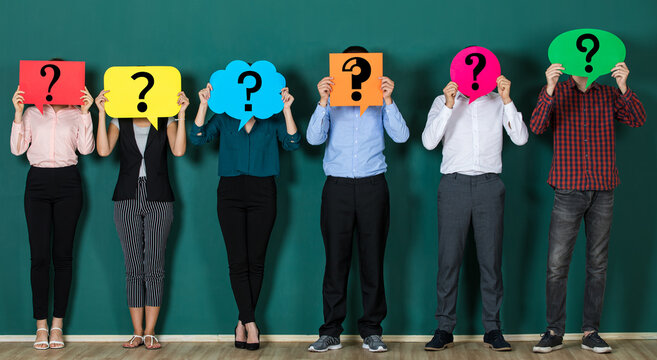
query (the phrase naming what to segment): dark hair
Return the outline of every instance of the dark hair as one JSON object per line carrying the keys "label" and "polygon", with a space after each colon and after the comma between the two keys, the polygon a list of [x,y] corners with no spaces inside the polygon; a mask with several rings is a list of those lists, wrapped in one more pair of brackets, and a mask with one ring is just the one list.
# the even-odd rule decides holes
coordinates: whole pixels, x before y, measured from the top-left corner
{"label": "dark hair", "polygon": [[350,46],[344,50],[343,53],[368,53],[368,50],[365,48],[361,46]]}
{"label": "dark hair", "polygon": [[53,58],[52,58],[48,61],[65,61],[64,59],[57,57]]}

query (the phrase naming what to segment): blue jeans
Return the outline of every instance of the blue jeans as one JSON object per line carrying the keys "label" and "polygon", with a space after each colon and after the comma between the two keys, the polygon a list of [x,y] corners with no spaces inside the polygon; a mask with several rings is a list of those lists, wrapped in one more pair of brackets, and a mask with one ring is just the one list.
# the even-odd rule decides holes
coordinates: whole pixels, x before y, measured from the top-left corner
{"label": "blue jeans", "polygon": [[602,311],[606,280],[608,253],[608,245],[612,220],[614,196],[613,191],[594,191],[562,190],[556,189],[549,233],[549,241],[546,293],[548,331],[551,330],[562,337],[565,331],[567,278],[574,247],[583,217],[584,219],[586,236],[586,269],[585,292],[583,310],[582,331],[598,331]]}

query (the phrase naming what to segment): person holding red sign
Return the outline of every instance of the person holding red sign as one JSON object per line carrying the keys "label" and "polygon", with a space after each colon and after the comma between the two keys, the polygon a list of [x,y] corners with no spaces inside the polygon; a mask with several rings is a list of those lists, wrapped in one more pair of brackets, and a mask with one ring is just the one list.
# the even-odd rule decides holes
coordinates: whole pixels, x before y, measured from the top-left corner
{"label": "person holding red sign", "polygon": [[[80,174],[77,167],[78,157],[76,151],[85,156],[94,151],[93,127],[89,109],[94,101],[86,87],[81,93],[82,106],[60,105],[44,105],[42,114],[35,106],[24,109],[24,92],[18,87],[12,99],[15,111],[10,140],[11,153],[18,156],[26,153],[31,166],[27,176],[24,201],[31,256],[31,282],[33,302],[33,315],[37,322],[37,332],[34,348],[39,350],[63,348],[63,320],[66,314],[72,277],[73,244],[78,220],[81,213],[83,198]],[[51,258],[54,265],[54,306],[51,331],[48,331],[48,300],[50,279],[49,275]]]}
{"label": "person holding red sign", "polygon": [[180,107],[177,121],[172,118],[158,118],[158,131],[147,118],[123,119],[113,119],[107,129],[106,122],[105,103],[109,100],[104,96],[109,90],[103,90],[96,99],[96,104],[99,110],[99,121],[97,133],[97,152],[102,157],[109,156],[117,144],[120,150],[120,165],[119,174],[112,200],[114,201],[114,220],[125,258],[127,300],[134,329],[133,337],[121,346],[130,349],[144,345],[149,350],[161,349],[161,345],[154,334],[164,291],[165,257],[166,245],[174,215],[173,210],[174,195],[170,185],[167,161],[168,156],[167,145],[175,157],[182,157],[186,151],[185,111],[190,102],[183,92],[179,92],[177,103]]}

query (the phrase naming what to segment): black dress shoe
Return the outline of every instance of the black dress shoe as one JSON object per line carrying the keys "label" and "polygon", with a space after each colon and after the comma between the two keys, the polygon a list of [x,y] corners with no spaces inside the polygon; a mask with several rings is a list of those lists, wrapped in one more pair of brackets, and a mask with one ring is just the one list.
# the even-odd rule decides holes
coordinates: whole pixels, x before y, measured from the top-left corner
{"label": "black dress shoe", "polygon": [[428,351],[436,351],[445,349],[449,347],[453,346],[453,334],[447,332],[443,330],[436,330],[434,335],[430,342],[426,344],[424,349]]}
{"label": "black dress shoe", "polygon": [[258,342],[256,343],[248,343],[247,341],[245,348],[248,350],[255,351],[253,350],[258,350],[260,346],[260,333],[259,329],[256,324],[256,328],[258,332]]}
{"label": "black dress shoe", "polygon": [[[239,349],[244,349],[247,347],[247,343],[243,341],[239,341],[235,340],[234,342],[234,346]],[[237,327],[239,326],[236,326],[235,329],[235,337],[237,337]]]}

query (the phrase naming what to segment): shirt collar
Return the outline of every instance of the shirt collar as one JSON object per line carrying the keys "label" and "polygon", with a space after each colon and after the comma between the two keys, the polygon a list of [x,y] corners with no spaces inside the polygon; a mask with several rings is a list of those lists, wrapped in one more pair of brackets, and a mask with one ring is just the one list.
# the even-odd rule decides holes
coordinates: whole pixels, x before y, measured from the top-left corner
{"label": "shirt collar", "polygon": [[[577,83],[574,80],[572,76],[569,76],[568,80],[566,82],[567,86],[571,88],[577,87]],[[597,89],[599,88],[599,84],[595,81],[591,84],[590,89]]]}
{"label": "shirt collar", "polygon": [[[469,101],[470,98],[459,91],[457,91],[457,95],[456,98],[460,100]],[[479,99],[489,98],[488,97],[492,95],[491,94],[492,92],[489,93],[480,97],[475,100],[475,102],[480,100]]]}

